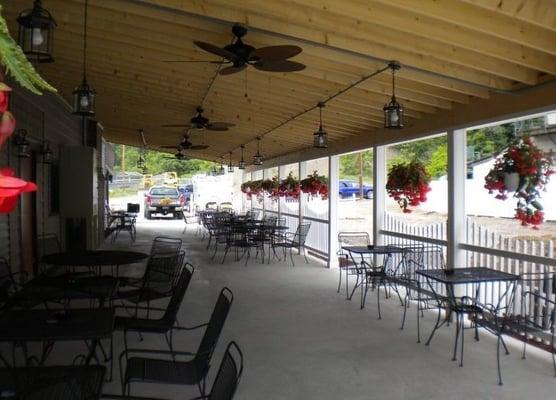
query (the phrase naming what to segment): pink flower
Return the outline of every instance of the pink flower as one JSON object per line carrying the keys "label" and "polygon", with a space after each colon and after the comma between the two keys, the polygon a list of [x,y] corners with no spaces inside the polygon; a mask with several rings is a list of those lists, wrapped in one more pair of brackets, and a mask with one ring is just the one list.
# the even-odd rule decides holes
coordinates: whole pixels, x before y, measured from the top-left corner
{"label": "pink flower", "polygon": [[17,204],[18,197],[22,193],[36,191],[37,187],[35,183],[28,182],[18,178],[14,177],[14,171],[9,168],[0,169],[0,213],[8,213],[14,210]]}
{"label": "pink flower", "polygon": [[0,121],[0,149],[6,140],[11,136],[15,129],[16,121],[13,115],[9,111],[5,111],[2,115]]}

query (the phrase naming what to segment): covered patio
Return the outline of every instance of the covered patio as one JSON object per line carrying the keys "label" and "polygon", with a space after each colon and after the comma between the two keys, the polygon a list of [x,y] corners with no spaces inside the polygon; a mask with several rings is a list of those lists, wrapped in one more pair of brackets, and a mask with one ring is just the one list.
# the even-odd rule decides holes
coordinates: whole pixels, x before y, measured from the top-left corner
{"label": "covered patio", "polygon": [[[514,1],[460,0],[415,2],[402,0],[288,1],[58,0],[41,1],[16,0],[0,8],[9,32],[37,71],[55,90],[23,68],[43,94],[38,97],[6,61],[14,52],[0,52],[4,72],[0,153],[0,172],[0,262],[9,278],[0,318],[16,323],[20,312],[86,308],[106,317],[113,325],[104,333],[81,332],[85,347],[65,337],[50,355],[51,338],[42,342],[42,357],[28,356],[25,342],[40,341],[33,336],[4,335],[0,349],[6,369],[68,365],[67,355],[86,354],[70,363],[85,368],[102,364],[102,378],[95,395],[122,395],[122,384],[132,382],[132,396],[187,399],[209,393],[228,342],[237,342],[245,360],[235,399],[476,398],[551,398],[555,384],[553,362],[556,283],[554,183],[549,184],[556,147],[556,4],[551,1]],[[158,150],[177,160],[202,159],[221,164],[217,173],[199,178],[207,192],[196,194],[187,209],[175,186],[181,220],[150,219],[151,195],[141,191],[118,211],[110,197],[110,185],[117,170],[111,143],[141,148],[137,166],[146,174],[145,153]],[[207,322],[223,286],[234,294],[230,313],[217,311],[216,341],[207,353],[209,361],[190,386],[146,383],[157,370],[146,361],[121,382],[117,355],[125,348],[194,352],[204,334],[178,328]],[[404,193],[393,195],[390,178],[401,148],[424,147],[436,139],[444,140],[437,175],[425,178],[430,197],[403,204]],[[160,267],[171,276],[171,287],[156,291],[152,306],[178,312],[165,336],[146,333],[141,341],[132,328],[124,344],[117,316],[140,320],[138,312],[117,310],[128,301],[152,307],[143,297],[150,271]],[[526,145],[537,152],[526,172],[510,163],[519,180],[511,191],[502,174],[493,186],[497,200],[484,194],[485,172],[494,169],[501,156]],[[52,259],[89,258],[64,265],[56,285],[65,295],[31,304],[20,301],[23,290],[52,272]],[[503,127],[507,130],[508,142],[483,154],[475,148],[477,130]],[[360,158],[358,193],[347,192],[341,159],[355,153]],[[539,334],[504,330],[510,318],[531,320]],[[107,293],[70,292],[83,277],[106,287]],[[174,249],[155,252],[157,236],[171,237]],[[500,353],[504,385],[498,385],[497,350],[503,343],[511,354]],[[484,224],[485,218],[505,220],[506,233]],[[102,260],[104,250],[133,253],[105,253],[130,258],[125,262]],[[342,242],[345,232],[360,233],[364,242]],[[114,340],[113,379],[108,379],[111,368],[107,338]],[[0,397],[14,394],[13,388],[0,379]],[[131,286],[140,293],[134,301],[120,289]],[[27,186],[13,187],[9,175],[20,177]],[[37,26],[28,21],[33,11],[42,13]],[[236,381],[230,387],[219,399],[232,399]],[[218,193],[226,179],[234,193]],[[166,197],[160,209],[166,215],[172,201]],[[528,343],[527,359],[521,359],[523,340]],[[475,341],[468,329],[481,325]],[[191,282],[184,278],[188,267],[194,269]],[[183,302],[176,290],[185,281]],[[434,263],[422,254],[435,251]],[[528,142],[531,136],[540,144],[538,149]],[[56,314],[58,325],[68,315]],[[414,152],[412,162],[424,162]],[[41,353],[37,342],[29,348]],[[460,321],[463,335],[455,334]],[[417,343],[417,325],[423,341]],[[251,253],[237,261],[247,248]]]}

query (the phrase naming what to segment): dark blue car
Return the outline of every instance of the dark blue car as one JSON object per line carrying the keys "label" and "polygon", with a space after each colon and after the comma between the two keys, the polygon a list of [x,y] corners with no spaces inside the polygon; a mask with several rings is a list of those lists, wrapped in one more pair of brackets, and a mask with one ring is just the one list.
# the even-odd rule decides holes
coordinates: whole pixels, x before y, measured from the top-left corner
{"label": "dark blue car", "polygon": [[[339,180],[339,194],[340,198],[352,197],[353,195],[358,196],[360,195],[360,190],[359,183],[355,181],[349,180]],[[363,184],[363,196],[368,199],[373,199],[373,186]]]}

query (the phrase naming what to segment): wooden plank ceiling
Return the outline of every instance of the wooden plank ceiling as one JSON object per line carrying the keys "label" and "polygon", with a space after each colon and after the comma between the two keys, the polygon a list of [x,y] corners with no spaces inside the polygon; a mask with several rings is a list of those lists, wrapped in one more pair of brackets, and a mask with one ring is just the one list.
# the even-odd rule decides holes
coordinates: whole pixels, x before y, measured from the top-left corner
{"label": "wooden plank ceiling", "polygon": [[[97,118],[104,126],[107,139],[119,143],[140,145],[137,129],[144,128],[149,147],[178,144],[182,134],[181,130],[160,128],[160,124],[187,123],[204,97],[205,116],[211,120],[236,123],[228,132],[192,131],[192,140],[196,145],[203,141],[211,146],[205,151],[188,152],[195,157],[214,160],[233,150],[233,160],[239,160],[239,145],[246,144],[245,156],[249,162],[256,147],[256,136],[269,131],[262,141],[262,152],[268,159],[312,146],[312,133],[317,128],[318,110],[313,111],[275,130],[275,126],[385,65],[387,60],[398,60],[402,65],[396,81],[398,99],[406,109],[407,125],[452,110],[454,106],[488,98],[495,91],[510,91],[552,80],[556,74],[556,3],[552,0],[421,0],[417,6],[414,0],[285,0],[276,1],[246,0],[89,0],[88,81],[97,90]],[[224,46],[232,40],[231,27],[236,21],[245,24],[251,29],[243,41],[256,47],[289,44],[301,46],[304,51],[292,60],[304,63],[308,68],[296,73],[272,73],[258,71],[251,67],[245,72],[227,76],[218,76],[207,95],[207,88],[219,65],[207,63],[166,63],[162,60],[219,60],[193,45],[194,39]],[[323,111],[330,142],[347,141],[357,135],[368,135],[382,127],[382,107],[391,97],[391,74],[384,72],[331,101]],[[57,87],[64,98],[71,102],[71,92],[81,79],[83,14],[84,0],[44,0],[42,5],[51,12],[59,25],[55,35],[54,64],[41,65],[37,68]],[[6,3],[4,13],[15,36],[17,30],[15,19],[21,10],[30,6],[32,0],[16,0]]]}

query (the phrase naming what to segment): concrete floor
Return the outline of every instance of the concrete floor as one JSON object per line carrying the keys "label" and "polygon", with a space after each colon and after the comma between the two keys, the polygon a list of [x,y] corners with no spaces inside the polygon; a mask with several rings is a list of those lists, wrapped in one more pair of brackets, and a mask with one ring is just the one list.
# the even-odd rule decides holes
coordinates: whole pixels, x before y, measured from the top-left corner
{"label": "concrete floor", "polygon": [[[545,353],[533,349],[526,360],[520,359],[520,347],[510,346],[511,355],[502,357],[505,386],[497,386],[496,363],[496,342],[486,333],[482,333],[480,342],[473,342],[471,332],[466,332],[465,366],[461,368],[450,359],[454,336],[454,327],[442,327],[429,347],[416,343],[415,314],[412,306],[406,330],[401,331],[399,327],[403,310],[397,300],[392,298],[383,302],[382,320],[377,319],[375,296],[368,298],[367,308],[360,312],[357,301],[346,301],[344,293],[336,294],[338,270],[329,270],[316,263],[306,265],[301,257],[296,258],[297,267],[292,268],[290,263],[274,262],[269,265],[251,261],[246,268],[242,262],[229,261],[224,265],[213,261],[192,227],[183,237],[188,260],[196,266],[194,277],[181,309],[179,318],[182,325],[194,325],[208,320],[220,289],[226,285],[234,292],[235,300],[213,359],[213,366],[208,378],[210,386],[226,345],[231,340],[237,341],[245,355],[245,371],[235,399],[245,400],[366,399],[555,399],[556,381],[550,357]],[[132,248],[147,251],[154,235],[182,236],[183,221],[139,220],[138,239]],[[151,385],[133,385],[132,394],[173,399],[189,399],[199,395],[195,387]],[[180,350],[196,351],[202,332],[183,332],[175,336],[175,347]],[[160,336],[146,336],[143,342],[132,336],[131,347],[167,348]],[[117,367],[114,381],[105,385],[105,393],[120,393]],[[424,336],[429,333],[434,321],[434,314],[428,313],[423,320]],[[129,239],[123,234],[113,247],[129,248]],[[123,348],[120,334],[115,334],[116,354]],[[55,349],[56,357],[63,357],[64,351]],[[138,266],[132,273],[140,274],[142,269]]]}

